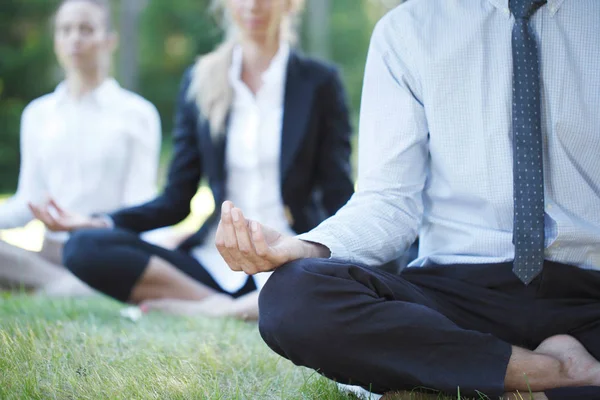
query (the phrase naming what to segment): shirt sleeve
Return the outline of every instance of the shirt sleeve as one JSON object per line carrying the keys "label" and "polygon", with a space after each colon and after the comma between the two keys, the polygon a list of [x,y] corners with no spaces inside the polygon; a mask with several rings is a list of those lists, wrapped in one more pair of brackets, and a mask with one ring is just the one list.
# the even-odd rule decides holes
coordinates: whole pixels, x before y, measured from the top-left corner
{"label": "shirt sleeve", "polygon": [[422,192],[425,184],[428,165],[428,131],[424,107],[419,97],[419,81],[404,43],[410,43],[410,38],[402,38],[398,28],[384,17],[378,24],[373,34],[367,60],[362,98],[359,132],[359,156],[357,191],[343,208],[312,231],[298,236],[302,240],[319,243],[330,249],[332,258],[365,265],[381,265],[396,258],[409,247],[416,237],[423,212]]}
{"label": "shirt sleeve", "polygon": [[8,229],[20,227],[25,225],[34,218],[28,207],[28,202],[38,203],[44,200],[45,190],[44,180],[41,171],[39,157],[36,157],[36,150],[38,147],[35,136],[39,127],[34,126],[40,116],[36,114],[36,108],[30,104],[23,112],[21,119],[20,136],[20,143],[21,161],[17,191],[14,196],[10,198],[0,206],[0,229]]}
{"label": "shirt sleeve", "polygon": [[122,207],[128,207],[141,204],[150,200],[156,196],[157,190],[157,178],[161,144],[161,126],[160,117],[157,110],[153,105],[146,103],[141,117],[139,123],[132,128],[132,134],[130,138],[130,154],[129,169],[126,176],[124,186],[124,194]]}

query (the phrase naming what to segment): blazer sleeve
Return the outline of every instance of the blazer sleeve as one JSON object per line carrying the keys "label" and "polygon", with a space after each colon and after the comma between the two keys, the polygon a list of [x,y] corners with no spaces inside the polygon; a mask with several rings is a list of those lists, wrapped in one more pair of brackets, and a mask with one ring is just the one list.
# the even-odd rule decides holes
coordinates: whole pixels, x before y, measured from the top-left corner
{"label": "blazer sleeve", "polygon": [[131,230],[138,233],[176,224],[186,218],[190,212],[190,203],[197,190],[202,175],[201,164],[201,156],[196,133],[196,124],[198,112],[195,104],[187,99],[187,93],[191,78],[191,69],[187,69],[181,84],[176,107],[175,127],[173,134],[173,153],[166,186],[162,194],[153,200],[139,206],[123,209],[110,215],[115,226]]}
{"label": "blazer sleeve", "polygon": [[350,140],[352,131],[347,103],[346,94],[338,72],[332,69],[329,77],[321,87],[318,96],[321,100],[320,110],[319,135],[321,139],[318,157],[317,181],[322,193],[322,203],[329,216],[333,215],[347,202],[354,192],[350,160],[351,154],[351,144]]}

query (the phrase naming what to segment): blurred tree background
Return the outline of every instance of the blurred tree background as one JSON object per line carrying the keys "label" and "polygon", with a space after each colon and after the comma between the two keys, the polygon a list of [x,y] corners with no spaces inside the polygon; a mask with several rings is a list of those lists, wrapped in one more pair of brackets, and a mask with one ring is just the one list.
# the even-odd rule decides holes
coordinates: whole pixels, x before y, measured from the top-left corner
{"label": "blurred tree background", "polygon": [[[115,63],[115,75],[122,85],[139,93],[155,104],[159,111],[163,122],[163,134],[167,150],[172,126],[174,101],[182,72],[200,54],[210,51],[221,36],[221,31],[208,10],[209,0],[113,0],[113,7],[121,44]],[[0,193],[11,193],[16,187],[19,165],[19,129],[21,112],[30,101],[53,90],[61,78],[52,49],[52,13],[60,0],[0,0]],[[301,34],[299,46],[304,53],[326,59],[338,65],[343,74],[355,121],[359,105],[365,59],[372,29],[382,14],[402,0],[307,0],[307,9],[301,21]]]}

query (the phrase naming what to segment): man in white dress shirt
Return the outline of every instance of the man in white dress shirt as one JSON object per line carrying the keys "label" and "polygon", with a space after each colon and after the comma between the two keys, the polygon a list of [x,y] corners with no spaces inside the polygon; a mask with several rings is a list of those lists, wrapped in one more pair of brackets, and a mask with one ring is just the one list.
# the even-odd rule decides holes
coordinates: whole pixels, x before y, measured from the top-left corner
{"label": "man in white dress shirt", "polygon": [[[21,126],[21,166],[17,193],[0,207],[0,230],[24,226],[34,218],[32,211],[50,199],[58,204],[76,212],[86,214],[108,212],[147,201],[156,194],[156,181],[161,139],[160,117],[154,106],[140,96],[121,88],[115,80],[109,77],[110,63],[116,44],[116,37],[111,28],[110,8],[105,0],[67,0],[62,2],[56,14],[54,39],[56,55],[67,77],[53,93],[41,97],[29,104],[23,112]],[[41,253],[28,252],[0,240],[0,286],[23,286],[36,289],[44,287],[48,292],[81,289],[83,285],[61,266],[61,251],[68,234],[47,231]]]}
{"label": "man in white dress shirt", "polygon": [[[426,388],[480,398],[483,393],[494,399],[506,392],[525,391],[525,397],[511,392],[510,398],[600,399],[600,140],[600,49],[598,45],[600,2],[596,0],[418,0],[406,2],[384,17],[375,29],[366,67],[360,123],[358,191],[338,213],[307,234],[292,238],[244,218],[241,209],[225,201],[216,244],[231,269],[254,273],[275,270],[261,292],[259,329],[265,342],[278,354],[340,382],[356,384],[377,393]],[[387,261],[408,247],[418,232],[420,239],[419,257],[398,276],[372,267]]]}

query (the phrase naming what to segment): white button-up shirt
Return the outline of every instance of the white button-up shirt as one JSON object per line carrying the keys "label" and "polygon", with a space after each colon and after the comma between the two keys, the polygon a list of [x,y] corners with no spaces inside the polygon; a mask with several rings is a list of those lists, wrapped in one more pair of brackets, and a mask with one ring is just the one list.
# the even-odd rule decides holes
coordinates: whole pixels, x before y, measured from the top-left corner
{"label": "white button-up shirt", "polygon": [[[331,249],[332,257],[354,263],[377,265],[398,257],[420,233],[419,257],[412,265],[445,264],[474,264],[512,261],[514,257],[513,228],[512,65],[511,34],[515,21],[508,10],[509,0],[407,1],[385,16],[374,31],[366,68],[360,122],[358,190],[345,207],[310,233],[299,236],[304,240],[321,243]],[[533,15],[530,23],[539,43],[542,93],[542,128],[544,143],[544,172],[546,215],[546,259],[590,269],[600,270],[600,99],[600,0],[550,0]]]}
{"label": "white button-up shirt", "polygon": [[[109,79],[78,101],[69,95],[65,82],[61,83],[54,92],[37,99],[27,106],[23,113],[21,127],[21,154],[22,160],[17,193],[0,207],[0,230],[23,226],[33,219],[27,202],[39,203],[51,196],[66,210],[85,215],[108,212],[147,201],[155,196],[161,137],[160,119],[156,108],[142,97],[121,88],[115,80]],[[68,235],[48,232],[47,237],[63,241]]]}
{"label": "white button-up shirt", "polygon": [[[282,232],[293,235],[287,219],[281,195],[280,172],[281,135],[283,118],[286,77],[290,50],[289,45],[283,44],[262,77],[263,84],[255,96],[241,79],[242,65],[242,47],[235,47],[229,74],[230,82],[234,91],[234,96],[227,135],[226,161],[227,177],[226,188],[227,198],[243,211],[247,218],[257,220]],[[223,289],[231,293],[240,289],[249,277],[243,272],[231,271],[214,246],[214,230],[204,244],[193,250],[193,254]],[[260,289],[271,274],[266,273],[254,276],[256,285]]]}

